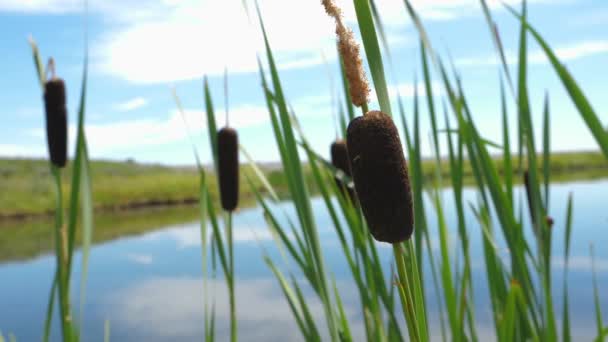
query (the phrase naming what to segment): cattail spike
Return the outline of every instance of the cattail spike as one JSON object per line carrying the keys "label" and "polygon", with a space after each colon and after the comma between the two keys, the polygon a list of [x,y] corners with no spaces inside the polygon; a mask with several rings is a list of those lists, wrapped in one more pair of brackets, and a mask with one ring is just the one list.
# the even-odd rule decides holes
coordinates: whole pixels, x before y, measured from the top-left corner
{"label": "cattail spike", "polygon": [[44,97],[46,120],[47,141],[50,158],[52,164],[60,168],[65,166],[67,161],[67,120],[66,97],[65,85],[63,80],[59,78],[53,78],[45,83]]}
{"label": "cattail spike", "polygon": [[225,127],[218,131],[217,137],[218,141],[218,164],[221,203],[223,208],[228,211],[233,211],[238,206],[239,184],[239,170],[238,147],[238,134],[233,128]]}
{"label": "cattail spike", "polygon": [[349,159],[357,196],[371,233],[376,240],[391,243],[398,243],[410,238],[413,232],[414,227],[413,204],[407,166],[397,129],[392,120],[389,116],[379,111],[369,111],[366,115],[355,118],[349,125],[347,131],[347,144]]}

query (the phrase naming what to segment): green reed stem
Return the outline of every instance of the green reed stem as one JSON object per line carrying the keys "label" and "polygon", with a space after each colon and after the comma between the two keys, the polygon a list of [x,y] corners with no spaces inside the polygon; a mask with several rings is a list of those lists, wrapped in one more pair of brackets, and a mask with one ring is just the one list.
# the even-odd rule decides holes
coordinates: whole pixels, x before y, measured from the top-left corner
{"label": "green reed stem", "polygon": [[236,305],[234,283],[234,258],[233,233],[232,212],[228,212],[226,222],[227,240],[229,255],[229,267],[227,271],[227,276],[229,292],[229,304],[230,308],[231,328],[231,342],[237,342],[237,328]]}
{"label": "green reed stem", "polygon": [[393,250],[397,268],[398,276],[398,285],[403,311],[411,341],[421,341],[419,331],[416,322],[416,316],[410,287],[410,283],[402,249],[401,244],[393,244]]}
{"label": "green reed stem", "polygon": [[63,338],[64,341],[72,341],[71,317],[69,295],[69,282],[66,267],[68,266],[67,261],[67,239],[63,239],[65,235],[67,238],[67,232],[61,233],[65,229],[63,226],[63,200],[61,176],[61,169],[51,164],[51,171],[54,177],[57,195],[57,204],[55,216],[55,239],[57,276],[55,279],[59,292],[60,316]]}

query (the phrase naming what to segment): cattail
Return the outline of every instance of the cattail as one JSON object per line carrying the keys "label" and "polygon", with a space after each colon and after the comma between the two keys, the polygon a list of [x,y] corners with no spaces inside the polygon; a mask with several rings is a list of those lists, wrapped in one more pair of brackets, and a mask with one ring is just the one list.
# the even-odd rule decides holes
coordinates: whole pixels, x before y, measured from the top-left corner
{"label": "cattail", "polygon": [[376,240],[391,243],[398,243],[410,238],[414,228],[413,215],[413,205],[408,173],[405,159],[397,129],[392,120],[389,116],[379,111],[370,111],[363,116],[358,117],[351,121],[347,129],[347,144],[349,159],[357,196],[372,235]]}
{"label": "cattail", "polygon": [[554,221],[552,217],[550,216],[546,216],[545,220],[546,220],[547,225],[550,229],[554,225]]}
{"label": "cattail", "polygon": [[67,156],[67,120],[66,97],[65,85],[63,80],[59,78],[54,77],[45,83],[44,96],[46,119],[47,143],[51,161],[53,165],[60,168],[66,166]]}
{"label": "cattail", "polygon": [[[331,144],[330,152],[332,165],[337,169],[341,171],[349,177],[353,177],[350,168],[348,156],[347,146],[345,140],[339,139],[341,140],[337,140]],[[337,177],[335,177],[335,181],[339,189],[344,192],[346,191],[353,202],[355,201],[355,195],[353,189],[351,188],[340,179]]]}
{"label": "cattail", "polygon": [[220,192],[221,201],[223,209],[228,211],[232,211],[237,207],[239,191],[239,171],[238,148],[238,136],[235,129],[228,127],[224,127],[218,131],[217,137],[218,141],[218,160]]}

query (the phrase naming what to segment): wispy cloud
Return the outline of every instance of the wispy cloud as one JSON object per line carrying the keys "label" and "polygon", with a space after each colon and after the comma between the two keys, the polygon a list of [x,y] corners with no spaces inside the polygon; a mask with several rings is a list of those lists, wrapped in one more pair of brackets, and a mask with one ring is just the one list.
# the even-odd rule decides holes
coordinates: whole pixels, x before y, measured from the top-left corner
{"label": "wispy cloud", "polygon": [[[562,45],[553,50],[562,62],[571,61],[595,55],[608,53],[608,40],[593,40],[580,42],[568,45]],[[496,66],[501,62],[494,56],[474,57],[461,58],[456,60],[456,65],[462,67]],[[529,53],[528,58],[529,63],[538,64],[545,64],[549,62],[544,52],[539,49]],[[518,61],[517,53],[509,50],[505,52],[506,58],[508,64],[516,64]]]}
{"label": "wispy cloud", "polygon": [[148,100],[142,97],[137,97],[132,99],[131,99],[121,103],[119,103],[114,106],[116,110],[123,112],[126,112],[141,108],[147,105],[148,104]]}

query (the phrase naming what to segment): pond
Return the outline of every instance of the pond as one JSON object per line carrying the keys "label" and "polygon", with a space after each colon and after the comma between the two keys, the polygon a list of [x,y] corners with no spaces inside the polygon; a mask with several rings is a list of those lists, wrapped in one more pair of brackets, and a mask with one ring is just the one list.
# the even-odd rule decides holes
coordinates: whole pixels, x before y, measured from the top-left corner
{"label": "pond", "polygon": [[[98,215],[94,246],[91,250],[85,302],[82,319],[84,341],[102,341],[105,320],[110,321],[111,341],[203,341],[204,317],[200,231],[196,206],[162,209]],[[551,189],[550,213],[555,221],[553,273],[557,307],[556,311],[561,317],[561,305],[563,257],[563,235],[568,194],[573,192],[574,210],[569,278],[571,321],[576,340],[590,340],[596,335],[591,266],[589,247],[592,242],[595,248],[595,263],[600,294],[600,305],[605,314],[608,310],[608,179],[591,181],[554,184]],[[0,224],[0,330],[6,335],[12,332],[20,342],[41,340],[50,287],[56,260],[52,252],[52,223],[45,221]],[[236,292],[240,339],[244,341],[299,341],[303,339],[275,279],[262,259],[262,246],[286,273],[292,271],[300,277],[294,266],[283,261],[258,207],[240,210],[234,217],[235,228]],[[353,283],[330,219],[321,199],[312,200],[327,266],[334,276],[357,340],[362,340],[364,335],[356,287]],[[475,313],[480,340],[493,339],[493,325],[487,291],[479,227],[470,211],[468,217],[473,263]],[[227,340],[229,320],[227,297],[222,275],[219,270],[216,279],[209,281],[209,297],[215,301],[218,340]],[[425,291],[429,300],[430,322],[433,340],[441,339],[434,290],[430,285]],[[443,196],[452,235],[456,229],[451,190],[445,188]],[[76,258],[72,298],[75,310],[79,308],[80,261],[79,253]],[[379,250],[388,271],[391,261],[391,250],[388,245],[378,244]],[[323,311],[316,297],[307,290],[313,312],[321,317]],[[59,340],[60,333],[55,314],[52,340]],[[467,200],[475,202],[476,192],[469,188],[464,195]],[[430,234],[437,235],[435,222],[429,214]],[[294,213],[290,203],[282,203],[287,212]],[[518,187],[517,193],[521,200],[524,196]],[[319,320],[319,327],[323,330],[324,324]]]}

